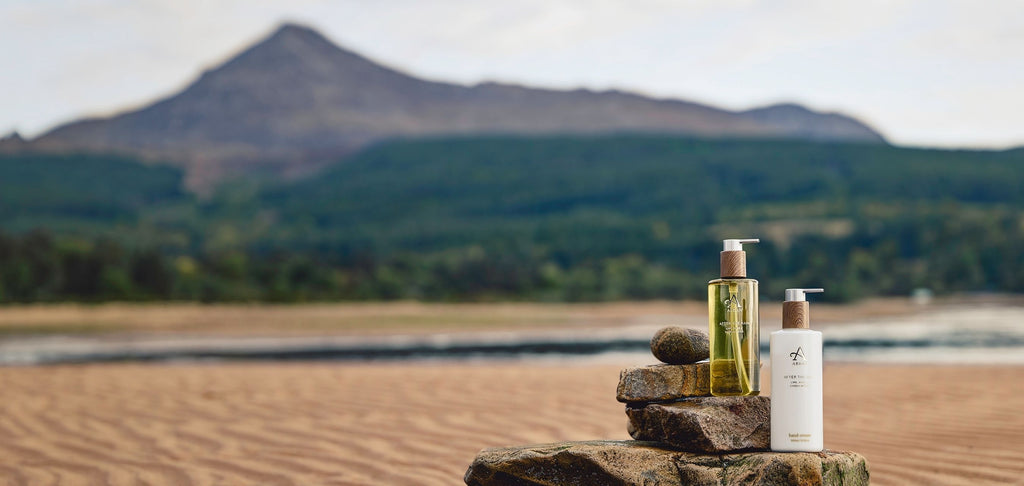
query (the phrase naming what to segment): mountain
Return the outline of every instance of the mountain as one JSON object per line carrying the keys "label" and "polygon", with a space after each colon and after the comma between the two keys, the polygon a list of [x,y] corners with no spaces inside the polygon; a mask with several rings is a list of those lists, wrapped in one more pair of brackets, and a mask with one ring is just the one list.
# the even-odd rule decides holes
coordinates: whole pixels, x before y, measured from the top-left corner
{"label": "mountain", "polygon": [[800,105],[785,103],[750,110],[740,113],[743,117],[781,130],[789,137],[799,139],[829,141],[884,141],[880,135],[863,123],[851,117],[836,113],[816,113]]}
{"label": "mountain", "polygon": [[619,91],[553,90],[494,83],[470,86],[423,80],[383,66],[336,45],[308,27],[288,24],[218,67],[207,71],[183,91],[140,109],[105,118],[84,119],[62,125],[28,143],[29,150],[119,153],[168,162],[185,168],[189,187],[201,189],[229,177],[253,173],[287,177],[307,174],[369,144],[383,139],[441,135],[497,134],[590,134],[624,132],[659,132],[714,137],[777,138],[885,143],[880,133],[850,117],[832,113],[818,113],[796,105],[777,105],[738,113],[683,100],[656,99]]}

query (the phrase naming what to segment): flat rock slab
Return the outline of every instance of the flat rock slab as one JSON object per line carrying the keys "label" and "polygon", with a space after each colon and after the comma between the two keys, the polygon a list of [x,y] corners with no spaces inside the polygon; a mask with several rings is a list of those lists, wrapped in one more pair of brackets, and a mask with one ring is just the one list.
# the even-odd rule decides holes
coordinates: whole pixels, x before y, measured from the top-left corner
{"label": "flat rock slab", "polygon": [[671,365],[663,364],[623,369],[620,373],[620,378],[617,390],[617,400],[626,403],[641,403],[674,400],[687,397],[710,396],[710,367],[708,362],[680,365]]}
{"label": "flat rock slab", "polygon": [[585,441],[487,449],[480,451],[463,478],[468,486],[588,485],[653,485],[666,486],[681,485],[704,486],[747,485],[832,485],[853,486],[869,484],[868,464],[862,455],[851,452],[828,451],[820,453],[774,453],[768,452],[710,455],[703,455],[663,448],[654,443],[635,441]]}
{"label": "flat rock slab", "polygon": [[640,406],[627,405],[626,413],[630,420],[632,436],[638,440],[662,442],[685,451],[704,453],[723,453],[745,451],[767,450],[770,446],[770,398],[761,396],[744,397],[696,397],[669,403],[653,403]]}

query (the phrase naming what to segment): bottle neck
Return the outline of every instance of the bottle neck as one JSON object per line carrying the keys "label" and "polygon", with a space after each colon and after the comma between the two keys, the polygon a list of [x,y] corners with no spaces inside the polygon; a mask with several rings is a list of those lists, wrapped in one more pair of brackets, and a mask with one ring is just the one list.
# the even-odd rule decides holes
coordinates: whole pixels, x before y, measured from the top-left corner
{"label": "bottle neck", "polygon": [[722,251],[720,254],[720,274],[721,278],[746,278],[747,274],[746,270],[745,251]]}
{"label": "bottle neck", "polygon": [[787,301],[783,303],[783,329],[809,329],[809,303],[805,301]]}

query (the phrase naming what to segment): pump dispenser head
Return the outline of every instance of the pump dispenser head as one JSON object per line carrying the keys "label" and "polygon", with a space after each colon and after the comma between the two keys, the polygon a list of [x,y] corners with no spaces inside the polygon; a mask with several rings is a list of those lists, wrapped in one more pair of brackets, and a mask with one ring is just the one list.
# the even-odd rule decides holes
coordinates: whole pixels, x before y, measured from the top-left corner
{"label": "pump dispenser head", "polygon": [[806,300],[806,293],[821,293],[825,290],[821,288],[793,288],[785,290],[785,301],[783,304],[783,329],[809,329],[809,304]]}
{"label": "pump dispenser head", "polygon": [[759,243],[760,239],[727,239],[723,241],[723,250],[720,255],[720,266],[721,270],[720,275],[723,278],[746,278],[745,253],[742,248],[743,244]]}

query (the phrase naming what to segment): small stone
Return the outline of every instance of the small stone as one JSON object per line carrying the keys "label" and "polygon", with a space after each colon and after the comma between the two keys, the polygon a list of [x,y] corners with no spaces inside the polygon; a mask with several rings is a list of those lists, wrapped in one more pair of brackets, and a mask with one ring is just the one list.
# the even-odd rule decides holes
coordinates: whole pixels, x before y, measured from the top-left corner
{"label": "small stone", "polygon": [[617,400],[626,403],[639,403],[674,400],[687,397],[710,396],[710,367],[708,362],[680,365],[672,365],[662,364],[623,369],[620,373],[620,378],[617,390]]}
{"label": "small stone", "polygon": [[639,440],[661,442],[686,451],[708,453],[766,450],[770,447],[770,398],[761,396],[739,397],[697,397],[669,403],[652,403],[641,406],[627,405],[626,412],[636,432],[633,437]]}
{"label": "small stone", "polygon": [[869,485],[869,468],[864,456],[851,452],[826,451],[819,453],[782,453],[760,452],[718,455],[702,455],[664,448],[655,443],[635,441],[585,441],[486,449],[480,452],[467,470],[463,480],[470,486],[495,486],[629,484],[654,484],[666,486],[797,485],[856,486]]}
{"label": "small stone", "polygon": [[688,364],[709,359],[709,340],[706,333],[699,330],[671,326],[660,329],[651,339],[651,351],[658,360],[668,364]]}

